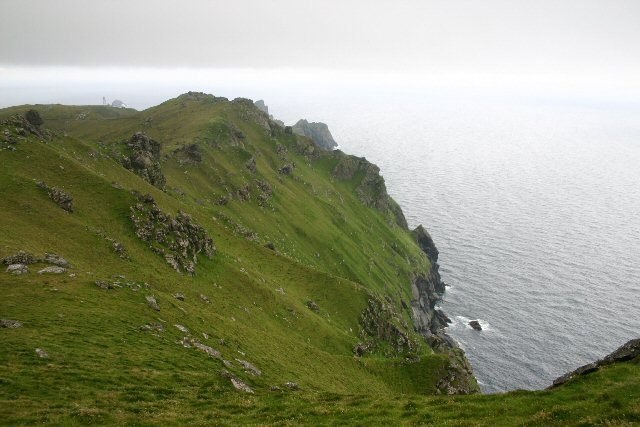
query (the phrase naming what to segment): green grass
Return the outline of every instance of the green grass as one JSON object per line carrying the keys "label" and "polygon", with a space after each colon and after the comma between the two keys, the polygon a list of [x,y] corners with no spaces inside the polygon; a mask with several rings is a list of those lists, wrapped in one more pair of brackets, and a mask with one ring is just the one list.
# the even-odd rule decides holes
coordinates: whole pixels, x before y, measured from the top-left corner
{"label": "green grass", "polygon": [[[429,271],[430,264],[409,233],[393,223],[385,213],[363,206],[355,193],[361,174],[344,183],[331,177],[337,160],[331,155],[309,158],[296,154],[297,137],[281,134],[273,137],[253,120],[246,106],[210,98],[197,100],[182,96],[141,112],[94,106],[36,106],[45,120],[45,126],[59,135],[46,143],[32,136],[19,142],[16,151],[0,150],[0,258],[24,249],[37,255],[52,251],[72,261],[74,275],[36,275],[37,265],[28,276],[12,276],[0,270],[0,317],[24,322],[23,329],[0,329],[0,422],[7,424],[120,424],[420,424],[484,425],[503,419],[505,424],[544,424],[554,421],[589,424],[604,420],[630,422],[638,419],[638,366],[635,362],[612,367],[551,392],[465,397],[432,397],[449,363],[446,355],[434,354],[423,341],[418,363],[373,355],[356,359],[351,350],[360,340],[358,319],[372,294],[387,299],[410,325],[412,316],[400,304],[411,300],[410,274]],[[129,209],[137,200],[131,191],[152,194],[161,209],[173,215],[179,210],[190,213],[214,240],[219,252],[211,259],[200,257],[194,278],[178,273],[136,237]],[[112,156],[120,142],[140,130],[162,143],[162,167],[168,182],[164,193],[121,166]],[[184,335],[174,325],[184,325],[202,342],[220,351],[235,367],[226,368],[221,361],[180,343]],[[39,180],[73,195],[75,211],[69,215],[49,199]],[[194,141],[201,148],[202,163],[182,165],[172,151]],[[255,388],[255,396],[238,393],[221,374],[227,368]],[[276,144],[285,145],[296,168],[292,177],[276,172],[284,162],[276,154]],[[235,196],[222,206],[214,202],[222,195],[229,195],[247,183],[252,189],[251,201],[241,202]],[[275,192],[265,208],[256,201],[258,179],[269,182]],[[144,288],[100,289],[93,283],[96,279],[136,283]],[[252,378],[234,359],[248,360],[264,372]],[[301,391],[271,392],[270,388],[290,380],[299,384]],[[121,260],[105,236],[125,245],[131,259]],[[140,331],[139,326],[157,321],[167,326],[164,332]],[[31,105],[0,110],[0,119],[31,109]],[[147,307],[145,296],[154,294],[162,308],[159,313]],[[257,160],[257,172],[253,174],[244,165],[251,156]],[[34,348],[45,348],[51,358],[38,359]],[[320,306],[319,314],[306,308],[310,299]],[[241,130],[246,139],[233,138],[232,129]],[[172,297],[175,292],[184,293],[185,302]],[[273,241],[276,253],[262,246]],[[200,300],[200,294],[208,295],[210,303]]]}

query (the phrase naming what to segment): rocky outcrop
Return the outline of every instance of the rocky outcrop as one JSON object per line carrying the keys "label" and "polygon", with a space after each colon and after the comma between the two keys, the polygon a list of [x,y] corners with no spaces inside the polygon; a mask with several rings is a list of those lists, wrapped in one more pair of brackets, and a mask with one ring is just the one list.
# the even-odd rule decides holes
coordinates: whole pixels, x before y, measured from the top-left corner
{"label": "rocky outcrop", "polygon": [[640,356],[640,338],[629,341],[602,359],[596,361],[580,367],[573,371],[565,374],[556,379],[548,389],[552,389],[561,385],[578,376],[586,375],[600,369],[601,367],[613,364],[632,360]]}
{"label": "rocky outcrop", "polygon": [[412,233],[421,249],[428,257],[433,263],[437,262],[438,258],[439,252],[435,245],[433,240],[428,232],[422,225],[418,225],[412,232]]}
{"label": "rocky outcrop", "polygon": [[403,320],[400,314],[395,311],[392,305],[375,298],[370,298],[368,302],[368,307],[361,313],[359,321],[361,328],[360,334],[364,341],[355,345],[353,350],[356,355],[361,356],[366,353],[378,351],[382,351],[385,356],[393,357],[413,352],[419,349],[419,344],[410,337],[407,323]]}
{"label": "rocky outcrop", "polygon": [[268,106],[265,104],[264,100],[258,100],[254,102],[254,105],[261,111],[267,114],[269,114]]}
{"label": "rocky outcrop", "polygon": [[478,320],[472,320],[468,322],[469,326],[471,326],[474,330],[479,331],[483,330],[482,329],[482,327]]}
{"label": "rocky outcrop", "polygon": [[216,250],[214,243],[205,230],[199,225],[195,223],[190,215],[179,211],[177,215],[173,217],[161,211],[152,197],[148,195],[140,198],[140,202],[131,207],[131,219],[134,224],[137,236],[148,244],[153,251],[164,258],[178,272],[186,272],[191,275],[195,275],[195,267],[198,261],[198,255],[202,254],[208,257],[212,257]]}
{"label": "rocky outcrop", "polygon": [[380,174],[379,168],[364,158],[347,155],[337,150],[332,153],[337,157],[338,161],[333,171],[333,176],[337,179],[345,181],[350,181],[354,179],[361,179],[355,190],[359,198],[365,205],[379,210],[386,214],[391,220],[404,229],[408,229],[407,222],[401,209],[397,203],[388,195],[384,179]]}
{"label": "rocky outcrop", "polygon": [[33,264],[39,261],[35,256],[31,254],[24,251],[20,251],[15,254],[8,256],[2,259],[3,264],[7,265],[16,264],[27,264],[25,265]]}
{"label": "rocky outcrop", "polygon": [[6,272],[15,275],[29,274],[29,269],[27,265],[23,264],[11,264],[6,268]]}
{"label": "rocky outcrop", "polygon": [[199,163],[202,161],[202,152],[197,144],[190,144],[174,150],[173,154],[177,157],[178,163],[182,165],[189,165]]}
{"label": "rocky outcrop", "polygon": [[37,185],[40,188],[47,190],[47,194],[50,199],[60,207],[71,214],[74,210],[73,203],[73,197],[66,192],[60,189],[53,187],[49,187],[46,183],[42,182],[38,182]]}
{"label": "rocky outcrop", "polygon": [[330,151],[337,147],[338,145],[333,138],[326,124],[319,122],[309,122],[304,119],[300,119],[292,128],[293,133],[310,138],[319,148]]}
{"label": "rocky outcrop", "polygon": [[128,140],[121,142],[125,147],[125,152],[121,160],[121,164],[126,168],[132,171],[153,185],[159,188],[164,188],[166,183],[160,164],[160,154],[161,144],[139,131]]}
{"label": "rocky outcrop", "polygon": [[450,348],[442,352],[448,355],[448,363],[446,367],[446,373],[438,382],[436,386],[437,393],[450,395],[459,394],[474,394],[480,391],[478,384],[473,374],[472,367],[461,349],[456,348],[452,349]]}

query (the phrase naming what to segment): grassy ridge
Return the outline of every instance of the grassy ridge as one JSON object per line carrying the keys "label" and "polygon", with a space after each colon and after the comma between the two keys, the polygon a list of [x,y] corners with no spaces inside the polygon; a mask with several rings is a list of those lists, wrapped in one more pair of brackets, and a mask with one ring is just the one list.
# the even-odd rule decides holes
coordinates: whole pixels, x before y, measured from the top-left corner
{"label": "grassy ridge", "polygon": [[[413,358],[385,357],[378,353],[356,358],[352,347],[361,340],[359,318],[372,296],[388,302],[410,327],[411,315],[402,303],[411,301],[410,275],[429,272],[429,262],[408,233],[383,212],[363,206],[355,190],[364,176],[360,172],[345,182],[334,178],[335,157],[316,153],[302,155],[309,142],[282,131],[269,132],[249,105],[208,97],[184,95],[142,112],[104,107],[37,106],[47,127],[58,132],[56,138],[21,137],[13,126],[3,127],[17,138],[16,151],[0,150],[0,195],[0,258],[23,249],[38,255],[52,251],[68,259],[74,267],[63,275],[37,275],[44,264],[30,266],[31,274],[16,276],[0,271],[0,318],[18,320],[25,325],[19,329],[0,329],[0,419],[8,423],[225,423],[276,423],[315,422],[396,424],[452,421],[465,424],[486,423],[492,416],[514,413],[513,422],[551,420],[553,396],[583,409],[574,399],[578,384],[552,391],[469,398],[430,398],[451,362],[445,354],[434,354],[424,342]],[[150,194],[165,213],[188,212],[212,237],[219,251],[212,259],[200,255],[194,277],[178,273],[136,236],[129,208],[137,202],[135,193]],[[124,141],[139,130],[162,143],[161,164],[167,182],[165,192],[120,165]],[[637,363],[607,369],[601,388],[625,410],[594,412],[595,393],[585,398],[586,417],[637,419],[637,382],[627,380],[625,375],[637,373]],[[75,212],[69,214],[52,202],[38,181],[72,194]],[[240,394],[221,373],[227,369],[254,389],[255,395]],[[182,343],[186,335],[220,351],[221,360]],[[184,148],[196,143],[202,160],[186,161]],[[263,371],[261,376],[249,375],[236,359],[246,360]],[[262,201],[257,181],[268,182],[274,193]],[[0,119],[25,112],[30,106],[0,110]],[[96,279],[120,283],[120,289],[99,289]],[[119,257],[110,238],[125,246],[130,259]],[[150,309],[144,297],[154,295],[161,311]],[[296,165],[292,176],[277,171],[289,162]],[[292,392],[282,385],[291,380],[301,388]],[[38,358],[34,348],[46,349],[49,359]],[[250,197],[245,201],[237,193],[248,186]],[[252,157],[257,164],[254,172],[246,164]],[[317,313],[306,306],[310,300],[318,305]],[[262,246],[268,242],[275,244],[276,252]],[[139,327],[160,324],[164,330]],[[184,301],[174,298],[176,291],[185,295]],[[422,339],[410,331],[411,339]]]}

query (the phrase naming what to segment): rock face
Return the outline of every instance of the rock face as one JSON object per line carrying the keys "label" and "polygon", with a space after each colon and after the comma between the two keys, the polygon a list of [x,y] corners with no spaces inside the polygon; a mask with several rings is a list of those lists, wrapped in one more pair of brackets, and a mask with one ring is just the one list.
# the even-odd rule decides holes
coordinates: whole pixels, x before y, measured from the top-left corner
{"label": "rock face", "polygon": [[365,159],[347,155],[337,150],[333,154],[339,159],[333,171],[333,176],[337,179],[345,181],[349,181],[354,179],[358,176],[362,176],[361,180],[356,189],[356,192],[359,198],[365,205],[379,210],[385,213],[391,220],[404,229],[408,229],[407,222],[401,209],[397,203],[388,195],[384,179],[380,174],[379,168]]}
{"label": "rock face", "polygon": [[125,153],[121,161],[122,165],[126,168],[134,172],[153,185],[159,188],[164,188],[166,181],[161,169],[160,162],[160,143],[154,140],[139,131],[128,140],[121,142],[125,147]]}
{"label": "rock face", "polygon": [[636,358],[640,356],[640,338],[634,339],[626,343],[610,354],[599,360],[580,367],[573,371],[565,374],[553,381],[552,385],[546,389],[551,389],[559,386],[567,382],[576,376],[585,375],[598,370],[602,367],[616,363],[628,361]]}
{"label": "rock face", "polygon": [[326,124],[319,122],[309,122],[304,119],[300,119],[292,128],[293,133],[311,138],[318,147],[330,151],[337,147],[338,145],[333,138]]}
{"label": "rock face", "polygon": [[434,263],[438,261],[438,257],[439,253],[435,245],[433,240],[427,230],[421,225],[418,225],[412,232],[418,244],[421,249],[428,257]]}
{"label": "rock face", "polygon": [[159,255],[163,256],[168,263],[179,272],[186,272],[191,275],[195,275],[195,267],[198,261],[198,255],[202,254],[210,258],[215,254],[216,249],[212,240],[201,226],[194,222],[190,215],[179,211],[177,215],[173,217],[161,211],[151,196],[140,197],[140,202],[131,207],[131,218],[136,229],[136,234],[139,238],[148,243],[150,248]]}
{"label": "rock face", "polygon": [[439,380],[436,386],[439,393],[450,395],[459,394],[473,394],[479,392],[479,387],[473,373],[472,368],[461,349],[456,348],[454,349],[448,349],[444,352],[449,356],[449,364],[447,367],[447,374]]}
{"label": "rock face", "polygon": [[32,109],[29,109],[25,115],[25,119],[32,125],[36,127],[37,127],[41,126],[44,122],[40,115],[36,110]]}
{"label": "rock face", "polygon": [[263,113],[269,114],[268,106],[265,104],[264,100],[258,100],[254,102],[254,104],[259,110],[265,112]]}

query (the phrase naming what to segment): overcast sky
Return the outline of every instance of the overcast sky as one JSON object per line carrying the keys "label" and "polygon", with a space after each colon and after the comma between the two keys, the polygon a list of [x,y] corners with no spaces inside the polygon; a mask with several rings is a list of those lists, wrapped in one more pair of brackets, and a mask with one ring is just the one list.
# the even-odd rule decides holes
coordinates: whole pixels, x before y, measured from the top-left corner
{"label": "overcast sky", "polygon": [[116,67],[123,79],[141,69],[161,74],[178,68],[189,73],[205,69],[298,70],[307,69],[353,73],[406,74],[489,81],[519,80],[522,85],[532,81],[554,81],[556,85],[582,83],[585,87],[596,85],[621,91],[640,88],[640,0],[397,0],[393,1],[327,0],[231,0],[215,1],[111,0],[107,1],[65,0],[0,0],[2,19],[0,30],[0,94],[10,85],[58,78],[51,67],[63,67],[63,74]]}

